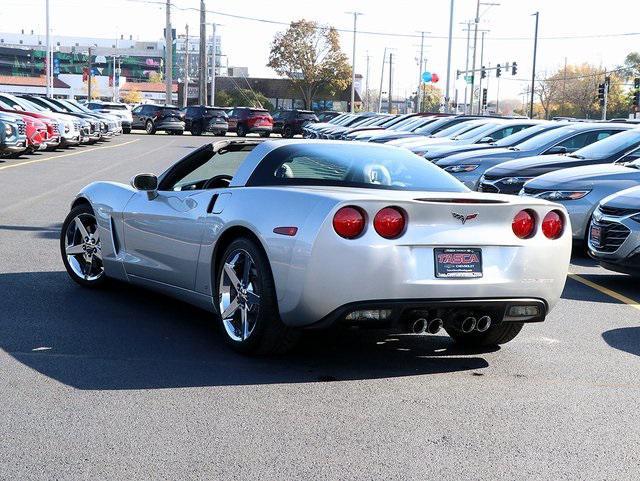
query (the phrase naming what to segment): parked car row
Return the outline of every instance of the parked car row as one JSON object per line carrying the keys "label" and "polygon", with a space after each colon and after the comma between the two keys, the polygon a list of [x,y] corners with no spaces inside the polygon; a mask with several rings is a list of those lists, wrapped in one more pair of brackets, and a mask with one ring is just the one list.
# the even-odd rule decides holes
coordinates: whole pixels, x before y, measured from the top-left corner
{"label": "parked car row", "polygon": [[310,138],[339,139],[389,144],[407,149],[440,167],[471,189],[482,192],[528,196],[557,202],[566,207],[570,219],[571,233],[575,244],[588,249],[589,254],[606,267],[618,271],[640,275],[640,129],[638,124],[621,120],[610,122],[597,122],[565,120],[551,121],[464,116],[397,116],[395,123],[386,116],[373,114],[363,115],[343,114],[324,124],[314,124],[305,129],[304,136]]}
{"label": "parked car row", "polygon": [[17,96],[6,93],[0,93],[0,128],[5,136],[0,143],[0,157],[17,157],[24,154],[29,154],[39,150],[49,150],[87,143],[94,143],[121,134],[123,130],[120,118],[111,114],[93,111],[74,100],[49,98],[36,95],[23,95]]}

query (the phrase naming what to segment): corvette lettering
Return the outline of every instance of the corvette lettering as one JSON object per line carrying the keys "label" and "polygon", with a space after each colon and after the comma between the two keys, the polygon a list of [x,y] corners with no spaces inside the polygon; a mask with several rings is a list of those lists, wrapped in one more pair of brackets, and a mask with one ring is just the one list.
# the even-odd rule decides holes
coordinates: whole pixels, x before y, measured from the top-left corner
{"label": "corvette lettering", "polygon": [[439,253],[438,256],[438,262],[441,264],[468,264],[479,263],[480,261],[479,257],[473,253]]}

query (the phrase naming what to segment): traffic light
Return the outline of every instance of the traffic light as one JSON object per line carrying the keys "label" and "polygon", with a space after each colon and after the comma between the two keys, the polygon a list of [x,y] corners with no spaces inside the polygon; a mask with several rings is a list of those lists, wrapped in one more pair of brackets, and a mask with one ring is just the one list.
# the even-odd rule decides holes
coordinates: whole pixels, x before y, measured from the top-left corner
{"label": "traffic light", "polygon": [[460,70],[456,70],[456,79],[459,79],[460,75],[461,71],[460,73]]}
{"label": "traffic light", "polygon": [[487,90],[488,89],[484,88],[482,90],[482,105],[483,109],[486,109],[487,105]]}
{"label": "traffic light", "polygon": [[486,78],[486,71],[485,66],[482,66],[481,69],[481,77],[482,79]]}
{"label": "traffic light", "polygon": [[497,78],[501,77],[501,66],[502,65],[498,64],[496,66],[496,76]]}
{"label": "traffic light", "polygon": [[634,78],[634,89],[636,90],[640,90],[640,78],[636,78],[638,77]]}
{"label": "traffic light", "polygon": [[633,98],[633,105],[636,107],[640,107],[640,92],[635,92]]}
{"label": "traffic light", "polygon": [[514,76],[517,74],[517,63],[515,62],[512,63],[512,67],[511,71],[513,77]]}
{"label": "traffic light", "polygon": [[600,103],[601,106],[604,106],[605,94],[605,90],[606,86],[605,83],[601,83],[603,84],[599,84],[598,89],[598,99]]}

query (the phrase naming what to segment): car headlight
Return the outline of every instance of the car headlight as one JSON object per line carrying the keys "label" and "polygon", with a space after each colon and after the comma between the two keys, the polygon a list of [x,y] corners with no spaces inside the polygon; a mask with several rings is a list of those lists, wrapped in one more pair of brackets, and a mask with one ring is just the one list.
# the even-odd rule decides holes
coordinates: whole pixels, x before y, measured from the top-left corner
{"label": "car headlight", "polygon": [[9,125],[5,125],[5,132],[6,136],[11,136],[13,132],[13,128]]}
{"label": "car headlight", "polygon": [[532,179],[534,177],[510,177],[499,180],[501,183],[509,185],[523,183],[527,182],[527,181]]}
{"label": "car headlight", "polygon": [[591,190],[581,190],[579,191],[548,191],[537,195],[536,197],[547,200],[556,201],[562,201],[577,200],[582,198],[586,196]]}
{"label": "car headlight", "polygon": [[444,170],[451,173],[455,173],[470,172],[476,170],[479,166],[479,164],[460,164],[462,165],[457,165],[445,167]]}

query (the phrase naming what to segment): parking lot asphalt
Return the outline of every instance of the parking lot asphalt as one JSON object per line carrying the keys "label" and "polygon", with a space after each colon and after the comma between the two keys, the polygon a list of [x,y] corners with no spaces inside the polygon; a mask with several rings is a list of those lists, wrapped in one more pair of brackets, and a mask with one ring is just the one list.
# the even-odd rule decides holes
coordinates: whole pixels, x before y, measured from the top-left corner
{"label": "parking lot asphalt", "polygon": [[93,180],[126,181],[138,172],[158,172],[212,137],[131,134],[106,143],[0,162],[0,480],[149,479],[347,479],[638,480],[640,461],[640,375],[640,290],[632,278],[606,271],[582,256],[575,257],[562,299],[545,323],[527,326],[514,341],[496,350],[469,353],[458,350],[446,336],[391,335],[375,331],[341,330],[308,334],[294,353],[278,358],[245,358],[227,349],[213,328],[211,315],[172,299],[125,285],[114,285],[100,291],[87,291],[71,282],[64,271],[58,248],[59,229],[76,192]]}

